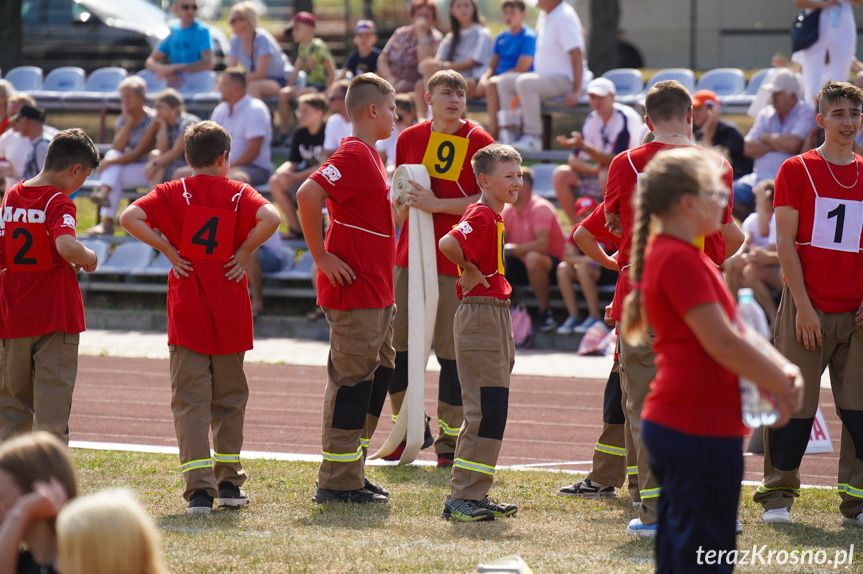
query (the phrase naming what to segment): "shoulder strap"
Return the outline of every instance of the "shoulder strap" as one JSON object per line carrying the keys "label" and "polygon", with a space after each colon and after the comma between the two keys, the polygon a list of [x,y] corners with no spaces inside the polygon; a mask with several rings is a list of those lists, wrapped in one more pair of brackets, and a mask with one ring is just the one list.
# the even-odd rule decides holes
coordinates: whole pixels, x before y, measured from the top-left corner
{"label": "shoulder strap", "polygon": [[818,193],[812,177],[810,173],[806,164],[801,155],[800,157],[801,161],[802,164],[811,184],[816,197],[820,197]]}

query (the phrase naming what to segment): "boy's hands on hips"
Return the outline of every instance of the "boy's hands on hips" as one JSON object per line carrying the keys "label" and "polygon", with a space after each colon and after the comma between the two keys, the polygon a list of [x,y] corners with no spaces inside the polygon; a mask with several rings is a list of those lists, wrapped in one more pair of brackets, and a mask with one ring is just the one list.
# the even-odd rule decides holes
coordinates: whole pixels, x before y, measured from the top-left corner
{"label": "boy's hands on hips", "polygon": [[228,269],[225,275],[228,280],[233,280],[239,282],[246,274],[246,266],[250,258],[252,253],[240,247],[228,262],[223,266]]}
{"label": "boy's hands on hips", "polygon": [[489,283],[475,264],[467,262],[467,266],[463,268],[463,272],[458,282],[464,296],[466,296],[477,286],[481,284],[487,289],[490,287]]}
{"label": "boy's hands on hips", "polygon": [[193,268],[190,261],[188,261],[182,258],[176,248],[171,245],[171,249],[164,253],[173,266],[173,270],[175,277],[179,278],[184,277],[188,277],[190,272],[193,272]]}
{"label": "boy's hands on hips", "polygon": [[316,263],[320,271],[324,273],[332,286],[335,287],[337,282],[340,287],[346,284],[350,284],[357,278],[352,269],[343,261],[335,255],[325,251]]}

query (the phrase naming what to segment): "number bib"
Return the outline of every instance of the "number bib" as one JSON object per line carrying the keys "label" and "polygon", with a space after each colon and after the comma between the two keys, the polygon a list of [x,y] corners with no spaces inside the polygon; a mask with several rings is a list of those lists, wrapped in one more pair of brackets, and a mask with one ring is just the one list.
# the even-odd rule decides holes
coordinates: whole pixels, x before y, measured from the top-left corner
{"label": "number bib", "polygon": [[53,265],[53,258],[50,247],[50,238],[47,233],[46,225],[42,223],[9,222],[5,223],[5,242],[6,264],[7,268],[14,271],[39,271],[51,269]]}
{"label": "number bib", "polygon": [[182,257],[228,262],[233,254],[233,242],[237,216],[236,211],[189,205],[186,210],[179,252]]}
{"label": "number bib", "polygon": [[458,181],[468,150],[468,142],[466,138],[453,136],[440,133],[432,132],[422,162],[431,177],[451,181]]}
{"label": "number bib", "polygon": [[860,251],[861,230],[863,230],[863,202],[851,200],[845,200],[816,196],[814,219],[812,232],[811,245],[819,248],[847,252],[856,253]]}

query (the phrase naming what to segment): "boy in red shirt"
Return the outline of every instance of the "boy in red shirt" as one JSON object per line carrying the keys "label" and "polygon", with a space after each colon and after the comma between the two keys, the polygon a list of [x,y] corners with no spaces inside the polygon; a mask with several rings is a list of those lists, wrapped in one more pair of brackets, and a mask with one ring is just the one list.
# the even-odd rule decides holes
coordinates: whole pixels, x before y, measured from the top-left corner
{"label": "boy in red shirt", "polygon": [[[432,108],[432,119],[407,128],[399,135],[396,151],[396,166],[404,164],[424,164],[431,180],[430,190],[415,184],[405,205],[396,201],[396,207],[404,220],[408,220],[407,208],[416,208],[433,214],[435,241],[439,240],[455,226],[469,204],[478,202],[480,191],[470,162],[476,151],[494,142],[490,135],[474,122],[461,119],[466,105],[466,83],[460,73],[450,70],[436,72],[430,79],[424,103]],[[456,266],[439,252],[436,257],[439,295],[434,332],[434,351],[440,366],[438,401],[438,435],[434,442],[440,468],[452,465],[457,437],[464,418],[453,338],[453,321],[458,305],[455,288],[458,275]],[[410,235],[409,225],[405,224],[399,237],[395,263],[396,312],[393,345],[396,351],[395,372],[390,390],[393,415],[398,416],[408,384],[408,258]],[[401,453],[398,449],[385,459],[397,461]]]}
{"label": "boy in red shirt", "polygon": [[[395,91],[387,81],[368,72],[353,78],[347,91],[345,104],[352,123],[352,136],[343,140],[338,150],[302,185],[297,196],[302,228],[318,270],[317,303],[323,310],[331,329],[327,384],[324,397],[322,430],[323,460],[319,470],[315,502],[386,503],[389,494],[366,479],[364,474],[365,450],[376,427],[393,371],[392,326],[394,312],[393,265],[395,250],[395,228],[388,198],[389,186],[385,167],[375,149],[375,143],[390,136],[395,122]],[[321,203],[325,200],[332,219],[325,241],[321,239]]]}
{"label": "boy in red shirt", "polygon": [[455,348],[464,408],[464,422],[459,433],[451,478],[451,492],[445,501],[442,518],[462,522],[473,522],[511,516],[517,512],[516,505],[492,502],[488,497],[507,419],[510,376],[514,364],[515,352],[510,315],[508,310],[511,287],[504,276],[503,221],[500,214],[504,205],[515,203],[523,183],[520,154],[508,145],[492,144],[476,152],[471,162],[482,192],[479,202],[469,206],[457,226],[439,240],[440,252],[461,269],[461,276],[457,282],[456,291],[460,303],[454,321]]}
{"label": "boy in red shirt", "polygon": [[68,422],[77,369],[79,333],[85,330],[83,302],[76,275],[79,268],[91,273],[97,266],[96,254],[76,240],[76,207],[68,196],[79,188],[99,162],[99,153],[90,138],[80,129],[69,129],[57,133],[49,146],[42,171],[32,179],[15,184],[3,197],[0,224],[0,369],[0,443],[14,435],[36,430],[48,431],[68,441]]}
{"label": "boy in red shirt", "polygon": [[[227,130],[208,120],[190,127],[185,134],[186,158],[195,176],[162,184],[127,208],[121,217],[121,224],[133,236],[163,253],[174,266],[168,278],[168,337],[173,411],[189,514],[210,514],[215,497],[220,507],[238,507],[249,503],[248,496],[239,488],[247,478],[240,461],[248,387],[243,368],[244,352],[253,348],[252,314],[245,268],[253,252],[277,230],[281,218],[275,208],[249,185],[227,179],[231,139]],[[208,434],[212,425],[213,454],[211,459]]]}

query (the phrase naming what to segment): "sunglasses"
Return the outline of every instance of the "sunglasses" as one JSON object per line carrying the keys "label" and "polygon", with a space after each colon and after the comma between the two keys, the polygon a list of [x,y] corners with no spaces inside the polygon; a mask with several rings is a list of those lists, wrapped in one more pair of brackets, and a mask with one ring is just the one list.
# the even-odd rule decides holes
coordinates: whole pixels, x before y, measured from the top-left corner
{"label": "sunglasses", "polygon": [[234,17],[229,20],[229,24],[233,24],[244,20],[244,18],[240,17]]}
{"label": "sunglasses", "polygon": [[199,6],[195,5],[181,5],[178,7],[182,10],[186,10],[197,11]]}

